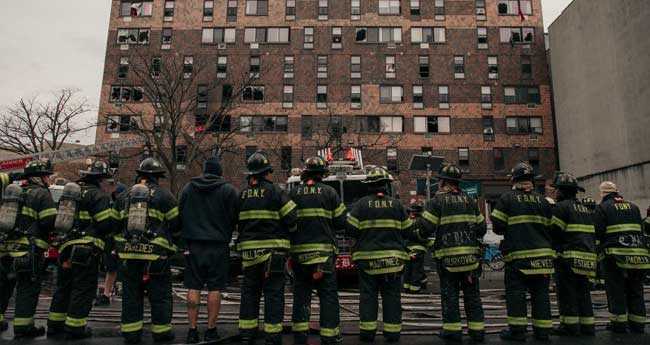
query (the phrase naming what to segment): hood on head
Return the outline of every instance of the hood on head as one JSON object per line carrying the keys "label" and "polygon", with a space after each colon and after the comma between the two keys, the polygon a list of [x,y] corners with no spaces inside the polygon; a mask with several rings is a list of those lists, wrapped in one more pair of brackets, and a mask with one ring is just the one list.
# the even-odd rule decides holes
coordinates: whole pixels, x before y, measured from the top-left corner
{"label": "hood on head", "polygon": [[215,175],[209,174],[203,174],[203,175],[192,178],[190,183],[192,187],[200,191],[209,191],[213,190],[226,183],[223,177]]}

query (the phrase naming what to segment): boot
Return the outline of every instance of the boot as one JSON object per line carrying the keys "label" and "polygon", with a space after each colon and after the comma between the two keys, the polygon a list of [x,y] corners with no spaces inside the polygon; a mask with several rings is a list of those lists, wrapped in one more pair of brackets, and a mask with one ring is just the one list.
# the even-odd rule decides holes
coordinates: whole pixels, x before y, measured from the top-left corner
{"label": "boot", "polygon": [[338,336],[330,337],[322,337],[321,335],[321,344],[324,345],[337,345],[341,343],[342,342],[342,338],[341,335],[336,335]]}
{"label": "boot", "polygon": [[485,340],[485,331],[482,331],[470,330],[469,333],[470,338],[473,344],[474,343],[483,343]]}
{"label": "boot", "polygon": [[526,336],[525,332],[514,332],[509,329],[505,329],[501,331],[500,336],[501,339],[506,340],[522,342],[526,342]]}
{"label": "boot", "polygon": [[607,330],[608,330],[614,333],[618,333],[620,334],[627,333],[627,328],[625,323],[617,322],[610,322],[607,326]]}
{"label": "boot", "polygon": [[297,345],[306,345],[308,340],[308,332],[295,332],[294,335],[294,344]]}
{"label": "boot", "polygon": [[645,331],[645,324],[634,322],[629,322],[629,328],[632,333],[641,334],[643,334]]}
{"label": "boot", "polygon": [[384,330],[384,338],[386,342],[390,343],[394,343],[399,342],[400,338],[400,333],[389,332],[385,332]]}
{"label": "boot", "polygon": [[595,336],[595,326],[593,325],[580,325],[580,332],[582,335],[591,336]]}
{"label": "boot", "polygon": [[534,329],[534,336],[536,340],[542,342],[546,342],[550,341],[549,332],[549,330],[545,329]]}
{"label": "boot", "polygon": [[368,343],[373,343],[375,338],[375,332],[373,331],[367,331],[361,330],[360,333],[359,338],[361,342]]}
{"label": "boot", "polygon": [[208,342],[211,341],[215,341],[219,339],[219,335],[217,331],[216,327],[212,328],[207,329],[204,335],[204,341]]}
{"label": "boot", "polygon": [[153,338],[154,342],[162,342],[171,341],[175,339],[175,335],[173,331],[168,331],[166,332],[157,334],[153,334]]}
{"label": "boot", "polygon": [[560,324],[560,326],[556,327],[551,330],[551,334],[559,336],[578,336],[580,332],[579,328],[573,326],[569,326],[564,324]]}
{"label": "boot", "polygon": [[462,334],[463,333],[459,332],[444,330],[444,329],[439,332],[438,336],[442,339],[449,342],[454,342],[458,343],[462,342]]}
{"label": "boot", "polygon": [[0,323],[0,332],[4,332],[4,331],[8,330],[8,322],[5,320],[1,320]]}
{"label": "boot", "polygon": [[47,331],[47,336],[50,337],[55,337],[64,334],[65,331],[63,323],[53,323],[49,322],[48,324]]}
{"label": "boot", "polygon": [[92,329],[89,327],[85,327],[83,331],[82,332],[78,332],[66,331],[65,338],[67,340],[77,340],[84,339],[92,337]]}
{"label": "boot", "polygon": [[43,336],[45,333],[45,328],[41,326],[37,327],[32,325],[29,329],[20,331],[14,330],[14,337],[17,338],[33,338]]}
{"label": "boot", "polygon": [[95,301],[94,306],[99,306],[110,305],[110,297],[107,296],[103,294],[102,294],[98,296],[97,296]]}
{"label": "boot", "polygon": [[195,344],[200,342],[198,330],[195,328],[190,328],[188,331],[188,333],[186,339],[186,343],[189,344]]}
{"label": "boot", "polygon": [[281,333],[279,334],[266,334],[265,341],[265,345],[282,345],[282,335]]}

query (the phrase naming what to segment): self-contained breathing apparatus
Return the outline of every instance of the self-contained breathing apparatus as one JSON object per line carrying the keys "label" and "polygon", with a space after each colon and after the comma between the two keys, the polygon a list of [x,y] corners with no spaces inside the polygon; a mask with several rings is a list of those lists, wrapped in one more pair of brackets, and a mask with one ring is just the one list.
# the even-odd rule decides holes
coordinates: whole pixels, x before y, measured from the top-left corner
{"label": "self-contained breathing apparatus", "polygon": [[16,230],[18,215],[22,212],[22,208],[24,204],[24,192],[22,187],[16,184],[12,184],[7,186],[3,194],[2,202],[0,206],[0,242],[3,242],[10,237],[12,233]]}
{"label": "self-contained breathing apparatus", "polygon": [[84,233],[80,233],[78,228],[79,210],[82,192],[81,186],[72,182],[65,185],[59,203],[54,227],[56,235],[53,245],[57,246],[69,240],[86,235]]}
{"label": "self-contained breathing apparatus", "polygon": [[154,235],[148,225],[148,219],[149,203],[151,196],[151,190],[144,184],[137,184],[131,188],[128,200],[128,221],[125,235],[125,239],[133,244],[144,243],[148,242]]}

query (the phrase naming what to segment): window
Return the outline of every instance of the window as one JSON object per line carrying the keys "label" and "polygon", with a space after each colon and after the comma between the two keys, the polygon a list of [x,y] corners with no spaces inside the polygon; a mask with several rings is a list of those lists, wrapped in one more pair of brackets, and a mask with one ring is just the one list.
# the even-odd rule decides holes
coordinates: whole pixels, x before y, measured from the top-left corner
{"label": "window", "polygon": [[202,109],[203,109],[207,108],[208,98],[208,86],[206,85],[198,85],[197,90],[197,108]]}
{"label": "window", "polygon": [[403,86],[380,86],[380,103],[388,104],[395,103],[403,103]]}
{"label": "window", "polygon": [[400,13],[400,0],[379,0],[378,2],[379,6],[378,13],[381,15],[399,15]]}
{"label": "window", "polygon": [[255,146],[246,146],[245,149],[245,165],[247,161],[254,153],[258,152],[257,151],[257,147]]}
{"label": "window", "polygon": [[539,148],[535,147],[529,147],[528,150],[528,159],[529,163],[533,168],[535,172],[539,171],[540,161],[540,159]]}
{"label": "window", "polygon": [[382,132],[387,133],[401,133],[403,130],[403,118],[400,116],[357,116],[357,129],[361,132],[374,133],[378,133]]}
{"label": "window", "polygon": [[252,78],[259,78],[260,76],[260,66],[261,62],[259,56],[251,56],[250,58],[249,73],[249,77]]}
{"label": "window", "polygon": [[173,30],[170,28],[163,28],[161,35],[161,42],[163,45],[167,45],[171,44],[172,40],[172,34]]}
{"label": "window", "polygon": [[464,79],[465,77],[465,71],[464,56],[454,56],[454,77],[457,79]]}
{"label": "window", "polygon": [[246,0],[246,15],[251,16],[264,16],[268,15],[268,0]]}
{"label": "window", "polygon": [[211,116],[207,114],[195,114],[195,129],[200,132],[204,131],[213,132],[229,132],[231,129],[231,115],[220,115],[215,113]]}
{"label": "window", "polygon": [[485,27],[479,27],[478,26],[477,31],[478,49],[488,49],[488,36],[487,28]]}
{"label": "window", "polygon": [[317,108],[326,108],[327,104],[327,86],[325,85],[317,85],[317,95],[316,100],[317,104]]}
{"label": "window", "polygon": [[[438,98],[440,105],[441,108],[445,107],[448,108],[448,103],[450,102],[449,93],[449,87],[445,85],[442,85],[438,87]],[[446,103],[446,106],[442,105]]]}
{"label": "window", "polygon": [[542,121],[542,117],[506,117],[506,133],[514,135],[537,134],[543,134]]}
{"label": "window", "polygon": [[118,73],[117,77],[120,79],[125,79],[127,76],[129,69],[129,58],[127,57],[121,57],[120,60],[118,68]]}
{"label": "window", "polygon": [[358,43],[400,43],[402,39],[401,38],[401,27],[357,27],[355,31],[355,41]]}
{"label": "window", "polygon": [[488,78],[491,79],[498,79],[499,68],[498,67],[498,60],[497,56],[488,56]]}
{"label": "window", "polygon": [[184,78],[188,79],[189,78],[191,77],[193,70],[193,56],[185,56],[183,62],[183,68]]}
{"label": "window", "polygon": [[521,7],[521,12],[525,15],[532,15],[532,0],[498,0],[498,15],[519,15]]}
{"label": "window", "polygon": [[394,172],[399,170],[398,157],[398,152],[397,148],[393,147],[390,147],[386,149],[387,157],[387,170],[392,171]]}
{"label": "window", "polygon": [[173,20],[174,12],[174,8],[175,4],[173,0],[166,0],[164,3],[164,9],[163,11],[164,21],[169,21]]}
{"label": "window", "polygon": [[283,108],[291,108],[293,107],[294,93],[294,89],[293,85],[284,85],[283,88]]}
{"label": "window", "polygon": [[287,132],[288,124],[288,116],[240,116],[240,126],[242,132]]}
{"label": "window", "polygon": [[157,57],[153,58],[152,59],[151,65],[150,67],[151,71],[151,75],[154,77],[159,77],[161,73],[162,67],[162,62],[161,58]]}
{"label": "window", "polygon": [[411,43],[445,43],[446,38],[445,29],[444,27],[429,28],[427,27],[412,27],[411,30]]}
{"label": "window", "polygon": [[420,0],[410,0],[410,14],[414,16],[420,16],[421,12],[420,5]]}
{"label": "window", "polygon": [[434,0],[434,8],[435,20],[444,20],[445,11],[445,7],[444,0]]}
{"label": "window", "polygon": [[263,102],[264,100],[264,90],[265,92],[264,86],[248,86],[243,89],[242,94],[242,99],[243,101],[252,102]]}
{"label": "window", "polygon": [[361,11],[360,8],[361,8],[360,1],[362,0],[351,0],[351,20],[359,20],[360,18]]}
{"label": "window", "polygon": [[392,79],[396,77],[396,57],[394,56],[386,56],[385,59],[385,78],[390,79]]}
{"label": "window", "polygon": [[211,20],[214,14],[214,1],[212,0],[205,0],[204,3],[203,10],[203,14],[204,20]]}
{"label": "window", "polygon": [[486,0],[476,0],[475,4],[477,20],[483,21],[487,20],[486,12]]}
{"label": "window", "polygon": [[202,35],[202,43],[205,44],[230,43],[235,43],[236,32],[236,28],[203,28]]}
{"label": "window", "polygon": [[317,78],[322,79],[326,79],[328,76],[328,57],[326,56],[318,56],[317,59]]}
{"label": "window", "polygon": [[296,15],[296,0],[286,0],[285,13],[285,19],[288,20],[294,20]]}
{"label": "window", "polygon": [[534,42],[534,28],[530,27],[509,27],[503,28],[503,26],[500,30],[500,43],[523,44],[528,44]]}
{"label": "window", "polygon": [[352,85],[351,88],[351,95],[350,100],[352,109],[360,109],[361,107],[361,86],[359,85]]}
{"label": "window", "polygon": [[468,169],[470,164],[469,157],[469,148],[465,147],[459,147],[458,150],[458,159],[459,165],[461,169]]}
{"label": "window", "polygon": [[340,27],[332,27],[332,49],[341,49],[342,47],[342,28]]}
{"label": "window", "polygon": [[318,0],[318,20],[327,20],[328,18],[328,0]]}
{"label": "window", "polygon": [[292,167],[292,147],[290,146],[282,146],[281,149],[281,170],[290,170]]}
{"label": "window", "polygon": [[420,78],[429,78],[429,70],[430,72],[429,63],[429,57],[427,56],[418,56],[419,70],[419,74]]}
{"label": "window", "polygon": [[153,5],[153,1],[122,1],[121,4],[120,17],[137,17],[152,16]]}
{"label": "window", "polygon": [[227,20],[230,21],[236,21],[237,13],[238,1],[236,0],[228,0],[227,7]]}
{"label": "window", "polygon": [[504,171],[505,169],[505,162],[503,148],[493,148],[493,153],[494,167],[495,171]]}
{"label": "window", "polygon": [[301,118],[301,134],[303,139],[311,139],[313,131],[313,117],[310,115],[303,115]]}
{"label": "window", "polygon": [[118,29],[117,44],[148,44],[150,37],[150,29]]}
{"label": "window", "polygon": [[285,56],[284,59],[284,65],[283,72],[284,70],[283,77],[286,79],[290,79],[294,78],[294,56]]}
{"label": "window", "polygon": [[285,27],[256,28],[252,28],[248,27],[250,28],[245,28],[245,36],[244,43],[289,43],[290,39],[289,40],[290,34],[289,28]]}
{"label": "window", "polygon": [[531,57],[529,56],[521,56],[521,68],[522,78],[527,79],[531,79],[532,77],[532,64]]}
{"label": "window", "polygon": [[450,117],[432,116],[415,116],[414,119],[414,133],[450,133]]}
{"label": "window", "polygon": [[423,86],[421,85],[413,85],[413,107],[416,109],[422,109],[423,107]]}
{"label": "window", "polygon": [[350,70],[351,74],[350,75],[351,79],[360,79],[361,77],[361,56],[351,56],[350,63]]}
{"label": "window", "polygon": [[314,39],[314,28],[312,27],[305,27],[304,29],[304,33],[303,48],[306,49],[313,49]]}
{"label": "window", "polygon": [[489,86],[481,86],[481,91],[480,100],[482,109],[491,109],[492,107],[492,102],[491,87]]}
{"label": "window", "polygon": [[142,120],[141,116],[135,115],[108,115],[107,120],[106,131],[110,133],[128,132],[133,129],[140,128],[140,124]]}
{"label": "window", "polygon": [[141,87],[133,86],[111,86],[110,102],[143,102],[144,98],[144,89]]}
{"label": "window", "polygon": [[495,139],[494,126],[494,121],[492,116],[483,116],[482,119],[484,141],[494,141]]}
{"label": "window", "polygon": [[539,87],[530,87],[524,86],[522,87],[504,87],[504,103],[509,104],[540,104],[541,100],[539,91]]}
{"label": "window", "polygon": [[224,84],[222,88],[222,100],[221,102],[225,104],[226,103],[230,103],[232,100],[233,93],[233,89],[232,85],[228,84]]}
{"label": "window", "polygon": [[219,56],[217,59],[217,78],[220,79],[225,79],[227,76],[227,69],[228,57],[226,56]]}

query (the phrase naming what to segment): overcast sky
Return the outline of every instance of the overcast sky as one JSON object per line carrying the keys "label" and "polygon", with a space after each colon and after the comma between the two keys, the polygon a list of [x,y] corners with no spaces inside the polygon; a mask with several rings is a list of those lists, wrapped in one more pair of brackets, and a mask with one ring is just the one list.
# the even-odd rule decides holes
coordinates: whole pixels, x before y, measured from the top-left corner
{"label": "overcast sky", "polygon": [[[69,87],[81,89],[81,94],[86,97],[96,110],[98,104],[104,60],[111,0],[33,0],[3,1],[0,11],[0,110],[15,103],[21,98],[37,95],[46,98],[52,90]],[[549,25],[572,0],[542,0],[545,27]],[[94,131],[78,138],[83,143],[92,143],[94,139]],[[89,122],[98,114],[94,111],[87,116]]]}

